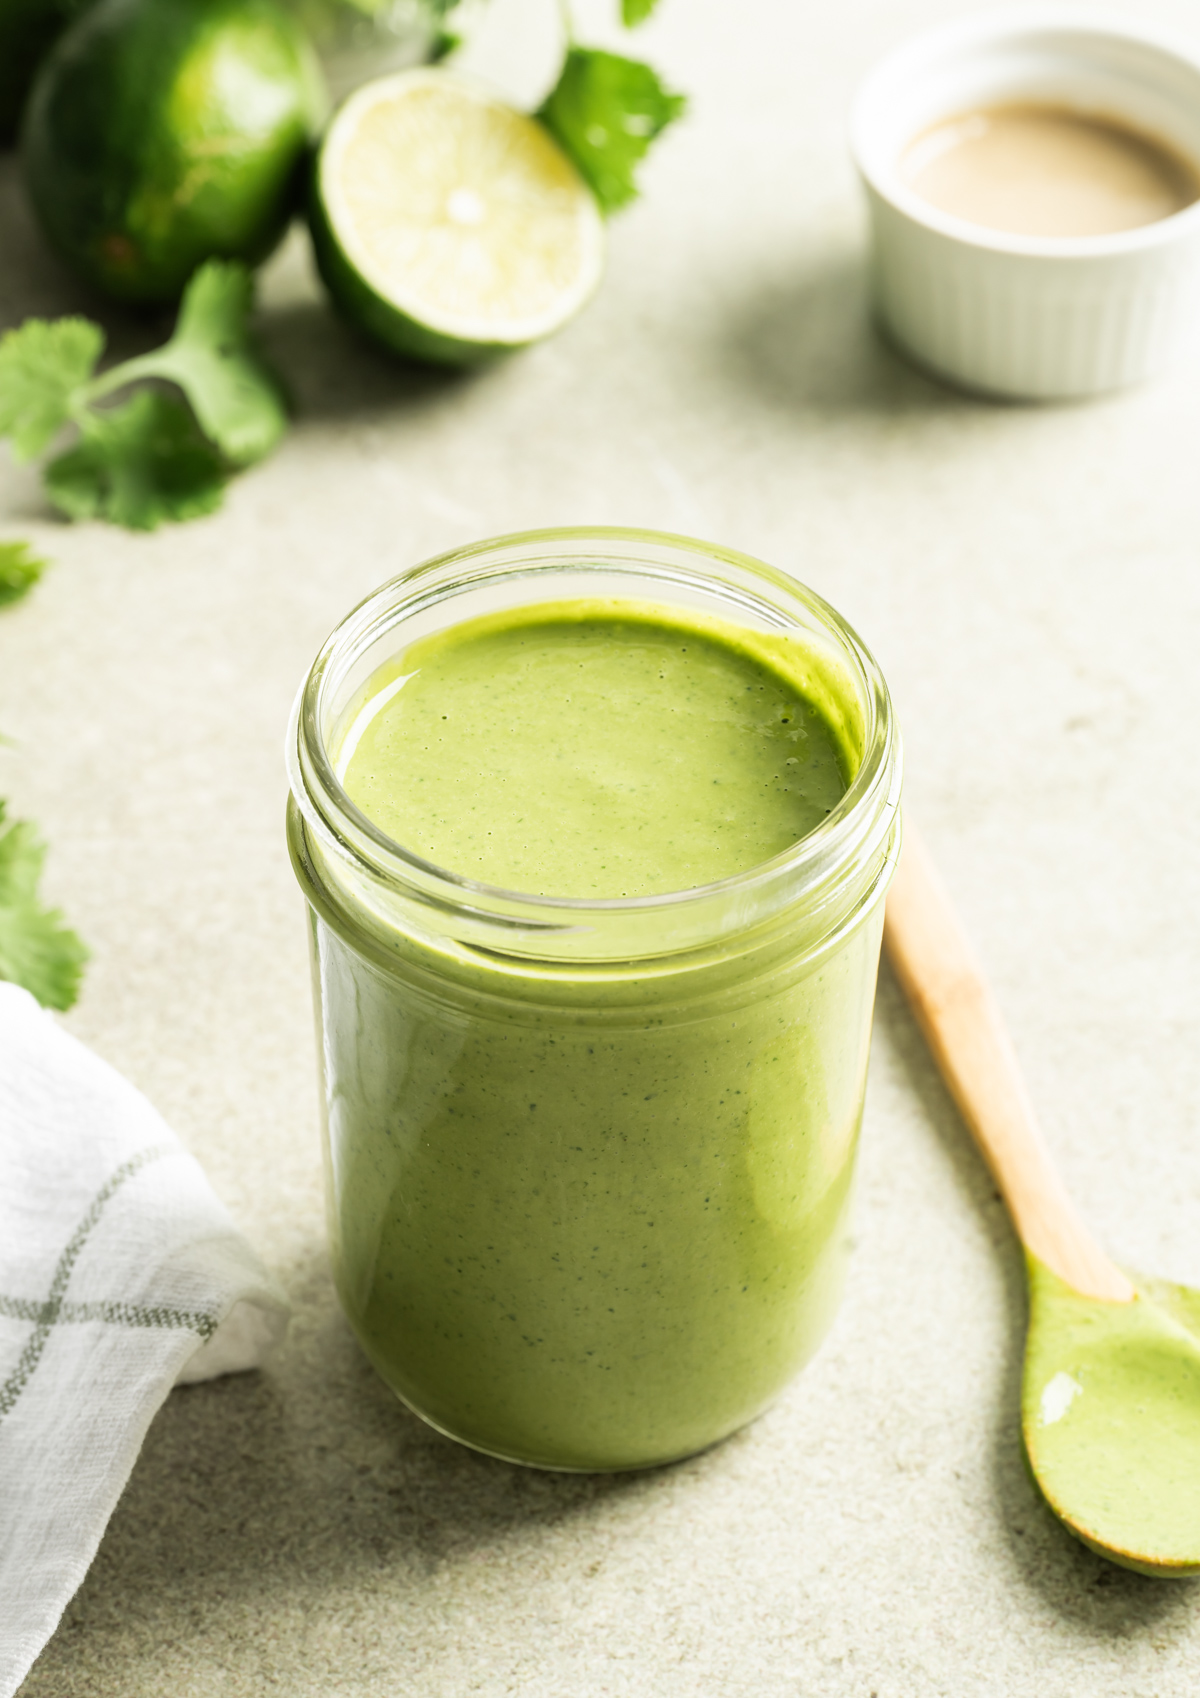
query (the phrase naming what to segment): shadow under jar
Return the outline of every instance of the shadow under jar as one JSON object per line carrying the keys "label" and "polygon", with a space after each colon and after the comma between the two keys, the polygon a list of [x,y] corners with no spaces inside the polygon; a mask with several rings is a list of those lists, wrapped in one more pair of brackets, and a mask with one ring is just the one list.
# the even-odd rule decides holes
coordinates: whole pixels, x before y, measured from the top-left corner
{"label": "shadow under jar", "polygon": [[[335,630],[307,677],[289,733],[291,857],[311,910],[315,989],[321,1042],[329,1226],[337,1291],[355,1332],[383,1379],[418,1414],[450,1437],[507,1460],[558,1469],[626,1470],[678,1459],[717,1441],[757,1415],[814,1353],[831,1321],[844,1278],[848,1203],[863,1101],[884,898],[899,849],[900,750],[886,686],[865,646],[822,599],[763,563],[688,539],[630,530],[562,530],[496,539],[423,564],[380,588]],[[623,897],[548,896],[504,889],[436,864],[383,830],[347,793],[347,754],[388,689],[401,690],[439,633],[544,621],[566,606],[660,620],[686,642],[743,645],[767,678],[786,675],[838,745],[845,790],[814,829],[748,869],[690,888]],[[476,735],[506,735],[484,719]],[[619,734],[602,719],[597,739]]]}

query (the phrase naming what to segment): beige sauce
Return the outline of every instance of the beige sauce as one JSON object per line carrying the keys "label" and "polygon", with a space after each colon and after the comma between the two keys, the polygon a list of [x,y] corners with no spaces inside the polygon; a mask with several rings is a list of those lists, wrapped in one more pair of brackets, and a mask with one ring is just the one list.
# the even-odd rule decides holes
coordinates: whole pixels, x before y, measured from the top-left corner
{"label": "beige sauce", "polygon": [[946,118],[919,135],[906,149],[901,166],[904,181],[917,194],[941,210],[975,224],[1014,233],[1062,237],[1099,235],[1136,228],[1170,217],[1200,199],[1200,170],[1168,145],[1113,118],[1031,103],[996,106]]}

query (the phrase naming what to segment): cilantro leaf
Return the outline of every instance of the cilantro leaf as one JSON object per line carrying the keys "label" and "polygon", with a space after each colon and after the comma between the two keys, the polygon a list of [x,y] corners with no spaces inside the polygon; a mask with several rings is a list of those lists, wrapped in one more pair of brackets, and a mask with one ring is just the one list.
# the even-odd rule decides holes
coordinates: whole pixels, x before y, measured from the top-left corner
{"label": "cilantro leaf", "polygon": [[90,387],[93,399],[145,376],[171,380],[183,390],[205,435],[236,465],[246,465],[265,456],[278,442],[288,426],[286,408],[279,385],[259,356],[251,340],[248,321],[253,301],[253,278],[240,262],[213,261],[203,264],[193,276],[184,295],[174,333],[165,346],[113,368]]}
{"label": "cilantro leaf", "polygon": [[[46,467],[45,484],[53,504],[72,518],[99,517],[136,529],[151,529],[165,520],[190,518],[218,508],[228,472],[262,457],[276,445],[288,425],[281,388],[253,345],[248,322],[253,300],[253,278],[239,262],[210,261],[198,269],[186,290],[173,336],[164,346],[93,376],[104,342],[103,331],[85,319],[31,320],[0,339],[0,434],[10,434],[18,459],[42,453],[68,419],[79,427],[80,441]],[[171,382],[183,391],[191,410],[154,388],[140,390],[123,405],[109,410],[97,404],[116,391],[146,379]],[[0,582],[0,602],[14,599],[35,580],[10,561]]]}
{"label": "cilantro leaf", "polygon": [[12,604],[22,598],[37,582],[46,568],[48,562],[34,554],[28,544],[22,541],[0,542],[0,607]]}
{"label": "cilantro leaf", "polygon": [[646,20],[654,10],[657,0],[621,0],[621,14],[624,27],[633,28]]}
{"label": "cilantro leaf", "polygon": [[560,79],[538,114],[585,178],[604,212],[612,212],[637,197],[634,170],[656,136],[686,109],[686,97],[668,92],[650,66],[603,50],[573,47],[568,51]]}
{"label": "cilantro leaf", "polygon": [[71,519],[100,517],[133,529],[151,530],[163,521],[187,519],[214,511],[221,503],[227,468],[220,454],[202,434],[190,412],[174,398],[147,388],[116,409],[84,415],[81,442],[52,461],[44,474],[48,493],[56,506]]}
{"label": "cilantro leaf", "polygon": [[428,63],[439,64],[460,48],[464,43],[465,37],[461,34],[440,27],[433,38],[428,51]]}
{"label": "cilantro leaf", "polygon": [[0,338],[0,434],[11,436],[15,458],[26,461],[43,452],[69,417],[72,398],[90,377],[105,343],[102,330],[84,318],[70,317],[51,322],[32,318]]}
{"label": "cilantro leaf", "polygon": [[0,801],[0,978],[19,984],[30,991],[43,1005],[61,1010],[69,1009],[76,999],[82,970],[89,953],[79,937],[64,924],[60,911],[44,907],[38,899],[38,886],[46,851],[32,824],[20,821],[4,826],[5,804]]}

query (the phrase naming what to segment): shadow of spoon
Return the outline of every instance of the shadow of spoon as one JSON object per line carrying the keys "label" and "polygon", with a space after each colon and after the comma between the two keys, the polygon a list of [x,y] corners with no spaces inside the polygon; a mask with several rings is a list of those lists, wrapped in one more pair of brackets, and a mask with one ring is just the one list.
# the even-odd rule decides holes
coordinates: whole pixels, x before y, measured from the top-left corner
{"label": "shadow of spoon", "polygon": [[1022,1389],[1022,1434],[1031,1472],[1050,1507],[1068,1529],[1100,1555],[1150,1576],[1181,1577],[1200,1574],[1200,1291],[1122,1272],[1104,1255],[1083,1223],[1050,1160],[996,1003],[923,842],[906,817],[903,856],[888,898],[884,939],[890,961],[951,1094],[994,1177],[1026,1253],[1030,1306]]}

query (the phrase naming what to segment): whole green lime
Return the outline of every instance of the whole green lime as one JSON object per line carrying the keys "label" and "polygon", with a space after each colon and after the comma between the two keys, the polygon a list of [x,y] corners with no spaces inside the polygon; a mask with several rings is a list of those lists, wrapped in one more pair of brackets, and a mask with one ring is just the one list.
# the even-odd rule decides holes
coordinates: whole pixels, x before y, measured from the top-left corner
{"label": "whole green lime", "polygon": [[126,301],[154,303],[175,300],[198,264],[211,257],[237,258],[256,265],[275,247],[297,205],[309,155],[327,106],[321,73],[309,40],[294,19],[272,0],[100,0],[62,35],[39,70],[20,131],[22,162],[30,198],[51,244],[72,267],[103,292]]}

